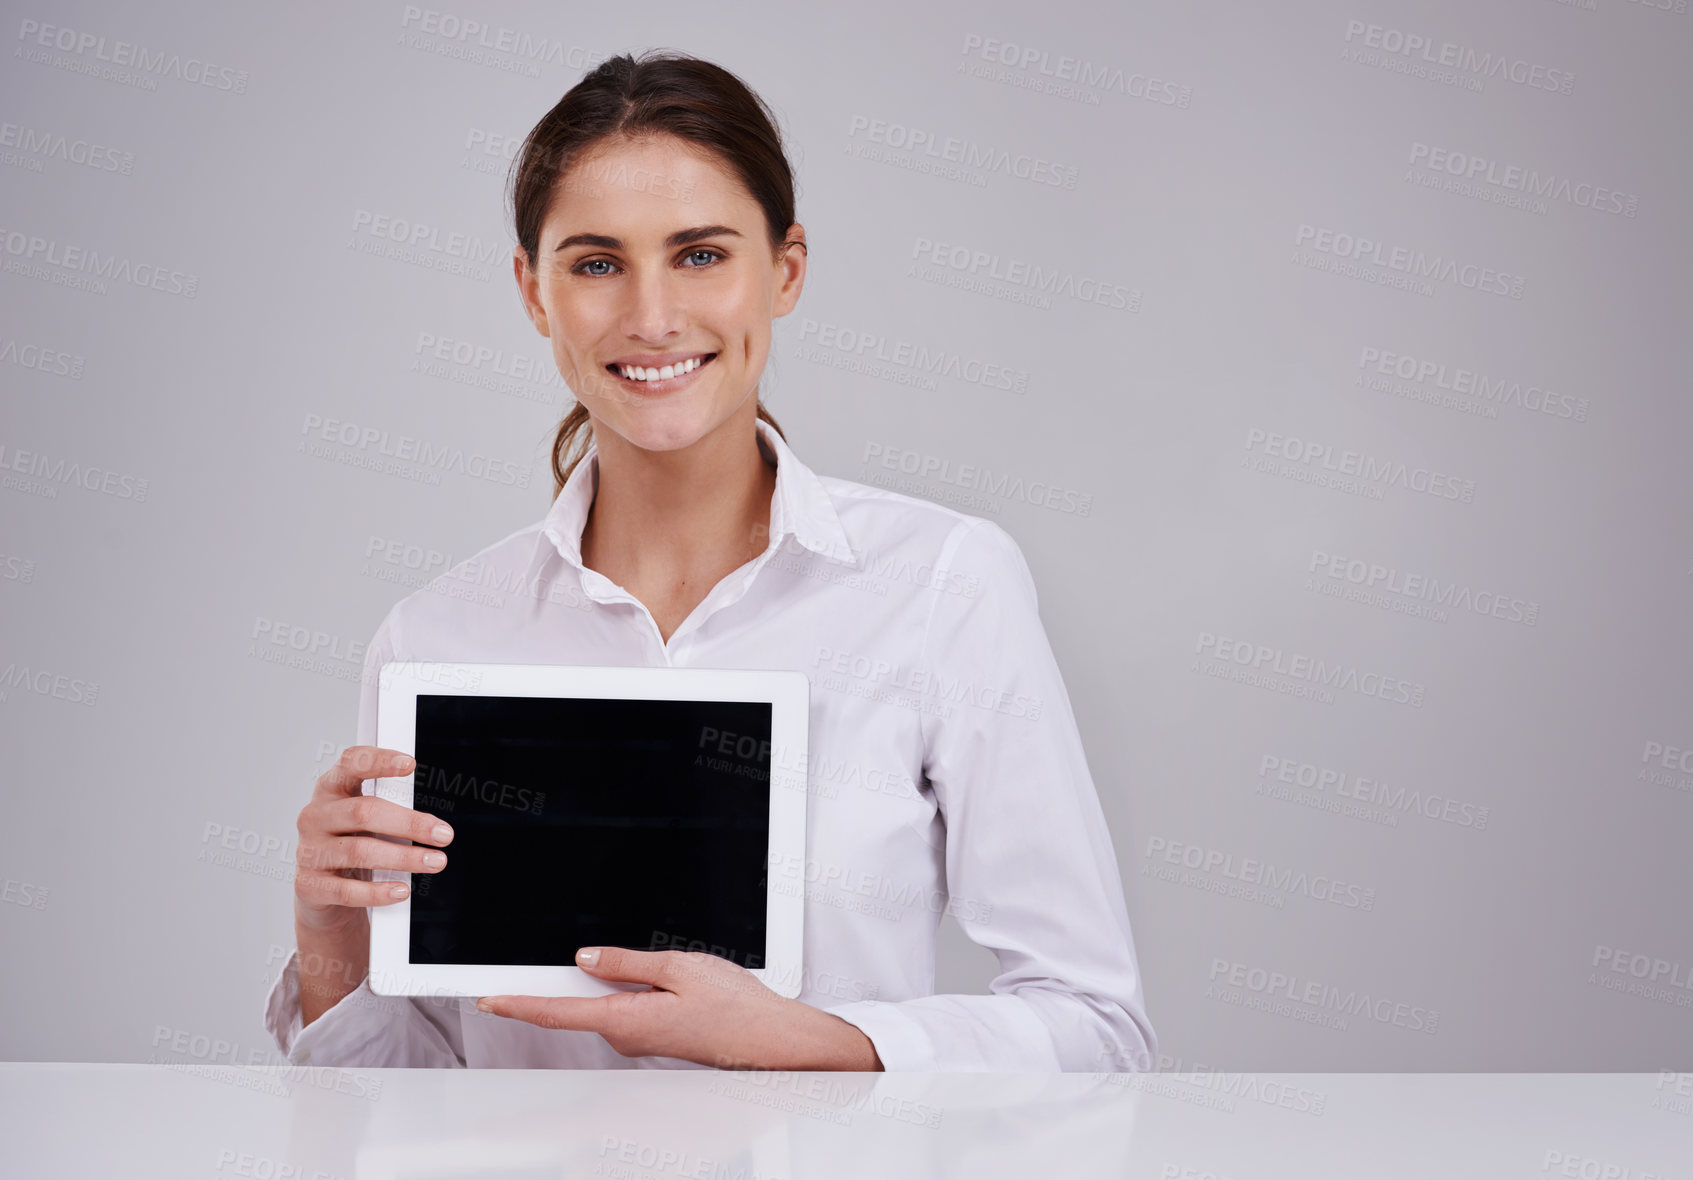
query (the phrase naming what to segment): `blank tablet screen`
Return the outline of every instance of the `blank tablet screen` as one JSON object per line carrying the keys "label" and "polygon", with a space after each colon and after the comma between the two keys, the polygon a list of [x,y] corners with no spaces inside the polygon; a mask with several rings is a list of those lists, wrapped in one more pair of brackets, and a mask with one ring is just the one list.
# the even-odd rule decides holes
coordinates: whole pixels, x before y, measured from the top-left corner
{"label": "blank tablet screen", "polygon": [[765,967],[771,704],[758,702],[444,695],[417,695],[413,807],[446,820],[455,829],[445,869],[412,875],[410,961],[416,964],[571,965],[579,946],[706,950],[753,970]]}

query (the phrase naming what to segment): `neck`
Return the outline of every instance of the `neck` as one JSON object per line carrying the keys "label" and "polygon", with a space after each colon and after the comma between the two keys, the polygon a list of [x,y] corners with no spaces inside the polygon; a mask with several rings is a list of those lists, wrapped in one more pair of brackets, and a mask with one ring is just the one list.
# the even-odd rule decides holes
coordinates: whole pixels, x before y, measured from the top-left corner
{"label": "neck", "polygon": [[768,546],[771,504],[776,481],[774,466],[764,460],[755,431],[731,421],[686,448],[672,451],[645,451],[609,429],[596,434],[599,468],[598,485],[580,541],[585,565],[620,582],[674,582],[702,570],[732,569],[757,556]]}

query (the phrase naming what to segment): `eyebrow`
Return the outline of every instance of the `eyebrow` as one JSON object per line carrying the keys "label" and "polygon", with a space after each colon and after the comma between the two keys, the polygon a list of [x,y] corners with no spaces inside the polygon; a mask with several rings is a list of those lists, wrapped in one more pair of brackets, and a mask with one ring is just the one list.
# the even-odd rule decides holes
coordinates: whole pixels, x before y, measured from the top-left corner
{"label": "eyebrow", "polygon": [[[722,236],[742,237],[738,230],[723,225],[708,225],[679,230],[669,235],[664,241],[665,249],[674,248],[708,238]],[[589,233],[579,233],[566,238],[555,247],[555,252],[577,245],[584,245],[607,249],[620,250],[624,248],[623,242],[615,237]]]}

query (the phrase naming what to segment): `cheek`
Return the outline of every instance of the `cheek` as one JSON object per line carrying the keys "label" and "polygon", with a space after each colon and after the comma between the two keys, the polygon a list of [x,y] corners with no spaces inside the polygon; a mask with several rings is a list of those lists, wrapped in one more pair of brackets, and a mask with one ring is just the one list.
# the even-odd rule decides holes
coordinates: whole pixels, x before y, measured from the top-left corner
{"label": "cheek", "polygon": [[597,329],[590,307],[579,300],[574,301],[556,292],[548,302],[547,310],[552,351],[561,368],[574,364],[576,356],[584,356],[592,351],[589,342],[596,338]]}
{"label": "cheek", "polygon": [[768,355],[771,341],[769,323],[756,322],[743,338],[744,346],[744,354],[749,364],[756,365],[762,362]]}
{"label": "cheek", "polygon": [[735,322],[738,326],[736,341],[738,354],[745,362],[756,362],[767,354],[771,337],[771,326],[768,307],[755,299],[747,299],[739,302],[735,310]]}

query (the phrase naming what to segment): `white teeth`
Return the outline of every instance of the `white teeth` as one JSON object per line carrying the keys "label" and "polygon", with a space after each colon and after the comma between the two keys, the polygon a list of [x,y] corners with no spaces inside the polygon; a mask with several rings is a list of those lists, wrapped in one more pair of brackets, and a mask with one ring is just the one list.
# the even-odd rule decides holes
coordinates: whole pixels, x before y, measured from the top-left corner
{"label": "white teeth", "polygon": [[662,380],[685,374],[699,367],[705,362],[703,356],[691,358],[683,362],[658,368],[646,368],[638,366],[620,366],[621,373],[627,379],[642,381]]}

